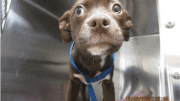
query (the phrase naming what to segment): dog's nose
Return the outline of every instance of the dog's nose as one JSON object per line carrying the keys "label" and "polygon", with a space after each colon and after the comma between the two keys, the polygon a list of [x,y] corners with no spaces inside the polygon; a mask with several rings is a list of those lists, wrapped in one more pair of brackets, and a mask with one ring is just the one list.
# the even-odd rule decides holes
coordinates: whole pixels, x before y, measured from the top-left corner
{"label": "dog's nose", "polygon": [[110,24],[110,19],[104,15],[97,15],[93,17],[89,20],[89,23],[88,23],[90,27],[95,27],[93,28],[100,27],[104,27],[104,28],[109,26]]}

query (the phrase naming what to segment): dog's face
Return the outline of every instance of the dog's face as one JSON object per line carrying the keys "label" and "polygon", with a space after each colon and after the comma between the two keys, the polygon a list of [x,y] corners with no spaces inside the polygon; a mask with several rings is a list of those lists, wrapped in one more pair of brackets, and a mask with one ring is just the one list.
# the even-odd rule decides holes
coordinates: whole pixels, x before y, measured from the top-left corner
{"label": "dog's face", "polygon": [[117,0],[78,0],[75,4],[70,11],[65,12],[65,14],[60,18],[59,23],[59,27],[61,31],[62,38],[64,42],[68,42],[72,40],[73,39],[77,45],[77,47],[81,53],[94,55],[98,55],[111,54],[115,52],[119,49],[123,42],[124,41],[128,41],[129,39],[129,35],[128,31],[132,25],[131,18],[129,14],[123,8],[121,3]]}

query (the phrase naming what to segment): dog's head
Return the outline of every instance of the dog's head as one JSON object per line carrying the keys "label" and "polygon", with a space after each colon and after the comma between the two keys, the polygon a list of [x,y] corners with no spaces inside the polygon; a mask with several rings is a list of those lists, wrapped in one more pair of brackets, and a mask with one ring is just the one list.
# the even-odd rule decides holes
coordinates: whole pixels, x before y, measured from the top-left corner
{"label": "dog's head", "polygon": [[124,10],[121,3],[117,0],[78,0],[72,8],[72,9],[64,13],[64,15],[60,18],[59,23],[59,29],[60,27],[63,42],[68,42],[72,40],[73,39],[77,45],[77,49],[78,48],[80,52],[87,54],[96,55],[111,54],[115,52],[119,49],[123,42],[124,41],[128,41],[129,39],[129,30],[132,26],[131,17],[126,10]]}

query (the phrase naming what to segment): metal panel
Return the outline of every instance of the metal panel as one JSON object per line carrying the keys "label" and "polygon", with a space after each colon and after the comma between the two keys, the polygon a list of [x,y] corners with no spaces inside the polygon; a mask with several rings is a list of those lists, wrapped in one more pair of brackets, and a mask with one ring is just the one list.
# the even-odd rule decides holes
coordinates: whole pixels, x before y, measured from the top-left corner
{"label": "metal panel", "polygon": [[132,14],[133,25],[133,29],[132,27],[131,31],[130,35],[133,36],[137,36],[150,35],[159,34],[159,28],[157,11],[156,0],[120,0],[123,4],[124,8],[127,9],[130,14],[131,16]]}
{"label": "metal panel", "polygon": [[130,38],[130,41],[128,42],[123,43],[123,45],[119,51],[116,55],[115,70],[116,70],[115,73],[114,80],[116,88],[116,96],[117,98],[119,93],[121,99],[125,98],[126,96],[130,96],[139,92],[143,89],[149,89],[149,92],[151,92],[153,97],[158,96],[159,96],[159,68],[160,48],[159,35],[148,35],[150,36],[134,37]]}
{"label": "metal panel", "polygon": [[176,13],[180,11],[180,5],[179,7],[180,1],[178,0],[158,0],[159,17],[160,27],[159,25],[160,30],[160,34],[161,54],[161,66],[160,64],[161,69],[159,70],[161,70],[160,75],[161,73],[161,84],[160,86],[161,96],[167,96],[169,97],[169,101],[180,101],[180,50],[179,46],[180,40],[179,41],[180,34],[179,30],[180,26],[180,13]]}
{"label": "metal panel", "polygon": [[[1,4],[1,20],[0,21],[1,22],[1,33],[4,28],[5,23],[9,9],[10,8],[11,0],[1,0],[0,4]],[[1,34],[2,34],[2,33]]]}
{"label": "metal panel", "polygon": [[31,5],[23,0],[12,0],[12,4],[7,18],[2,37],[1,42],[2,46],[1,59],[2,66],[1,71],[1,100],[4,101],[54,101],[62,101],[65,99],[65,95],[66,87],[69,77],[68,73],[69,53],[68,51],[71,43],[67,44],[62,43],[58,26],[58,20],[53,18],[35,7]]}

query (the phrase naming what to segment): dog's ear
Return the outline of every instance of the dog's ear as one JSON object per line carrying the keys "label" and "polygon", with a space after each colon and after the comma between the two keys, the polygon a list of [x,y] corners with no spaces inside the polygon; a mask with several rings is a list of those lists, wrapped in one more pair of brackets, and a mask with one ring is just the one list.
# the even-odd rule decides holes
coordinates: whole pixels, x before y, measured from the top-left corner
{"label": "dog's ear", "polygon": [[130,14],[128,14],[128,13],[125,9],[124,12],[124,28],[125,26],[124,30],[125,28],[124,32],[123,36],[124,34],[124,39],[125,41],[129,41],[129,31],[132,26],[133,28],[132,20]]}
{"label": "dog's ear", "polygon": [[70,21],[70,11],[67,11],[67,13],[66,11],[60,19],[59,22],[59,28],[61,32],[61,35],[63,42],[67,43],[72,40],[71,34]]}

